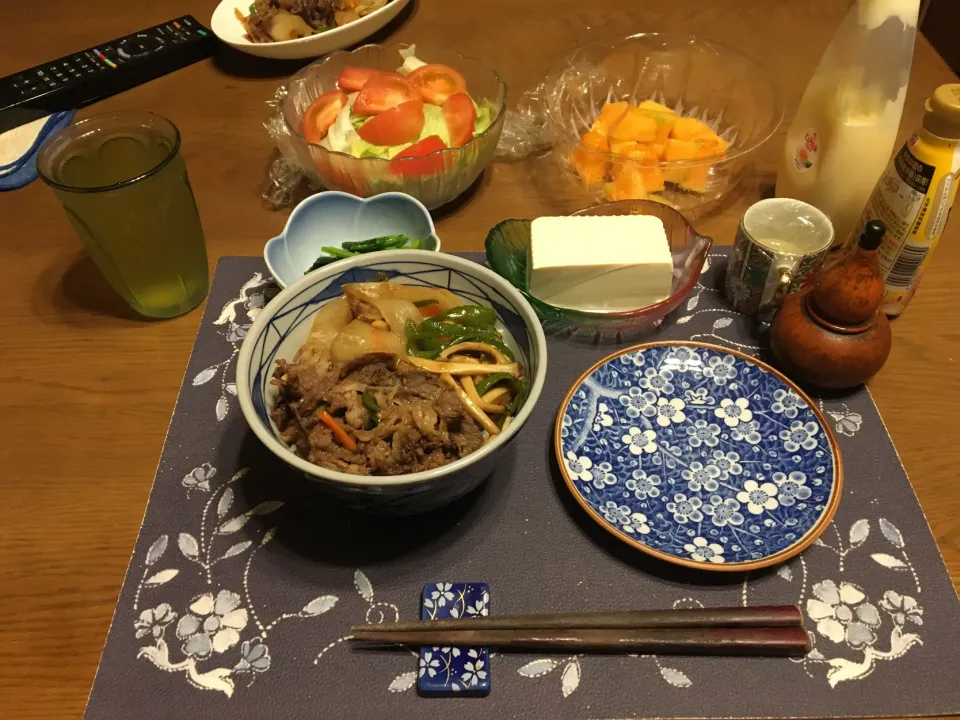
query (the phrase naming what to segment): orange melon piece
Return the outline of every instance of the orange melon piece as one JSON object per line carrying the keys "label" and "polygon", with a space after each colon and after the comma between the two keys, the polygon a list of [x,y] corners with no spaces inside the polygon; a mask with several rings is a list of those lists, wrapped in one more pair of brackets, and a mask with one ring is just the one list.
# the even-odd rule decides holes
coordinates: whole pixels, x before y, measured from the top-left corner
{"label": "orange melon piece", "polygon": [[664,160],[668,161],[689,160],[695,158],[698,149],[696,143],[692,141],[669,138],[665,145]]}
{"label": "orange melon piece", "polygon": [[709,165],[687,168],[685,175],[678,183],[679,187],[685,190],[700,193],[704,192],[708,177]]}
{"label": "orange melon piece", "polygon": [[604,196],[609,201],[614,201],[630,199],[644,199],[647,193],[643,177],[638,171],[629,169],[621,169],[621,172],[617,173],[613,181],[604,185]]}
{"label": "orange melon piece", "polygon": [[663,174],[659,166],[659,157],[649,145],[639,143],[635,143],[624,154],[625,159],[612,164],[611,172],[613,179],[611,185],[610,192],[620,197],[627,197],[638,198],[637,184],[642,184],[645,193],[661,192],[665,188]]}
{"label": "orange melon piece", "polygon": [[666,106],[651,100],[646,100],[639,103],[638,107],[639,109],[648,110],[657,113],[666,113],[676,115],[676,112],[672,109]]}
{"label": "orange melon piece", "polygon": [[582,138],[581,143],[585,148],[592,149],[604,152],[608,152],[610,148],[608,140],[605,134],[592,131],[588,131]]}
{"label": "orange melon piece", "polygon": [[657,130],[654,142],[660,145],[664,145],[669,138],[674,125],[677,119],[675,115],[665,114],[660,114],[655,117],[657,124]]}
{"label": "orange melon piece", "polygon": [[698,119],[692,118],[678,117],[671,129],[670,137],[680,140],[690,140],[695,136],[706,130],[712,132],[708,126]]}
{"label": "orange melon piece", "polygon": [[647,146],[654,152],[657,157],[659,161],[664,158],[665,148],[665,142],[663,143],[652,143]]}
{"label": "orange melon piece", "polygon": [[649,144],[639,143],[635,143],[623,153],[626,157],[644,164],[655,164],[659,162],[659,156]]}
{"label": "orange melon piece", "polygon": [[644,167],[640,172],[644,184],[645,190],[649,193],[659,192],[665,190],[665,180],[663,170],[658,166]]}
{"label": "orange melon piece", "polygon": [[[680,161],[694,159],[698,149],[696,144],[692,141],[679,140],[671,138],[667,140],[664,150],[663,159],[666,161]],[[684,179],[687,172],[687,168],[665,168],[663,173],[665,181],[680,184]]]}
{"label": "orange melon piece", "polygon": [[632,106],[626,110],[610,129],[609,136],[611,143],[629,140],[646,143],[655,141],[658,124],[650,114]]}
{"label": "orange melon piece", "polygon": [[595,132],[604,135],[608,134],[612,126],[628,108],[628,104],[625,100],[624,102],[606,103],[602,109],[600,114],[595,120],[590,128],[590,132]]}
{"label": "orange melon piece", "polygon": [[610,152],[619,155],[627,155],[638,143],[631,140],[624,141],[612,141],[610,144]]}
{"label": "orange melon piece", "polygon": [[610,148],[606,137],[602,134],[590,131],[585,134],[579,146],[571,152],[570,162],[577,171],[584,186],[588,188],[597,186],[604,181],[607,168],[606,164],[607,158],[602,153],[609,152]]}

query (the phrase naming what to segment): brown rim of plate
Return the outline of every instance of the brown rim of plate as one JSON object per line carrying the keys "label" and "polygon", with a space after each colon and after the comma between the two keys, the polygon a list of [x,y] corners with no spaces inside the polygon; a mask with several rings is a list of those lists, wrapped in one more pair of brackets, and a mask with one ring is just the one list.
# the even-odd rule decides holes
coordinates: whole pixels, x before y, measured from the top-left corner
{"label": "brown rim of plate", "polygon": [[[634,345],[609,355],[593,364],[578,377],[564,397],[554,425],[554,446],[557,463],[566,484],[574,498],[592,520],[617,539],[651,556],[673,564],[700,570],[720,572],[739,572],[750,571],[781,563],[804,551],[824,532],[833,518],[841,499],[843,487],[843,467],[841,454],[835,437],[825,417],[810,397],[791,380],[767,363],[738,351],[714,344],[691,341],[658,341]],[[725,564],[709,564],[671,555],[629,538],[605,521],[600,514],[587,503],[570,477],[564,464],[560,436],[563,414],[573,394],[596,369],[616,358],[628,353],[649,348],[664,346],[682,346],[702,348],[730,354],[760,367],[780,379],[808,404],[820,423],[828,439],[834,462],[834,480],[830,498],[824,511],[813,527],[794,544],[770,556],[754,561]]]}

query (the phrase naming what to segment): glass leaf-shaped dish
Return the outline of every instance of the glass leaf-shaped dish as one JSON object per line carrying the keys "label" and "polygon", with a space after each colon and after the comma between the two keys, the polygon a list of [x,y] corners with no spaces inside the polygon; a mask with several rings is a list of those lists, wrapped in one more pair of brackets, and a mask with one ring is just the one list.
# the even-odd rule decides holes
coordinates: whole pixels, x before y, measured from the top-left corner
{"label": "glass leaf-shaped dish", "polygon": [[639,200],[628,200],[599,205],[579,211],[573,215],[655,215],[663,221],[672,255],[674,270],[671,296],[658,303],[624,312],[589,312],[556,307],[529,295],[529,270],[530,220],[520,219],[505,220],[490,230],[485,241],[486,257],[490,267],[520,290],[533,307],[549,332],[585,337],[591,340],[618,341],[624,337],[644,333],[657,327],[666,315],[676,308],[697,283],[713,239],[698,234],[681,213],[661,203]]}

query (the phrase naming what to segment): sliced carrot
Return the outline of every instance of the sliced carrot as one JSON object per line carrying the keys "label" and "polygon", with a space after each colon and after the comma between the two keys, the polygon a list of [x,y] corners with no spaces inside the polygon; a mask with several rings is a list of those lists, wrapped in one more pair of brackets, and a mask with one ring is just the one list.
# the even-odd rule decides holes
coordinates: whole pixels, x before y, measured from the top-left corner
{"label": "sliced carrot", "polygon": [[326,411],[320,410],[316,412],[318,419],[325,424],[344,447],[352,452],[357,452],[358,448],[357,444],[353,438],[349,435],[335,418]]}

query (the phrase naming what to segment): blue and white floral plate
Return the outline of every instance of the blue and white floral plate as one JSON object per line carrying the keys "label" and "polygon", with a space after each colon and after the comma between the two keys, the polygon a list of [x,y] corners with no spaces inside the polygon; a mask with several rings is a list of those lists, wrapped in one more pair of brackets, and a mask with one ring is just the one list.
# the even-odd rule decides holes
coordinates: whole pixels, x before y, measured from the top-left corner
{"label": "blue and white floral plate", "polygon": [[809,546],[826,528],[836,510],[842,491],[842,464],[839,450],[827,422],[809,397],[776,370],[755,359],[722,347],[690,342],[662,342],[636,346],[606,358],[586,371],[567,394],[556,422],[555,441],[561,471],[574,497],[600,526],[630,545],[670,563],[711,570],[745,571],[783,562]]}

